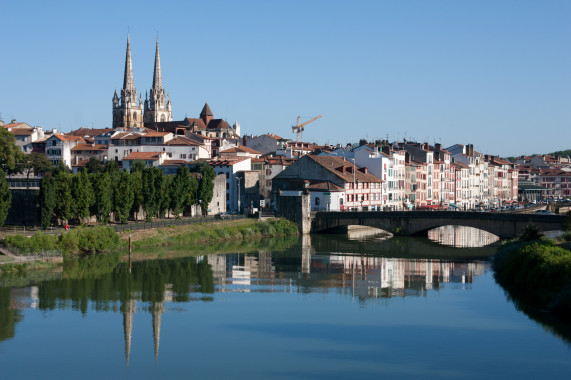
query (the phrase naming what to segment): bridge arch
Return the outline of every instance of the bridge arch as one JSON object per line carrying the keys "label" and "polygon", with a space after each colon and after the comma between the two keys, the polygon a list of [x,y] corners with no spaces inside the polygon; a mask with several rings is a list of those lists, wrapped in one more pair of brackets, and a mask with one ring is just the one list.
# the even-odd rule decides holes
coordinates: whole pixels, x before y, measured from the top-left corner
{"label": "bridge arch", "polygon": [[493,234],[501,238],[507,238],[519,236],[528,224],[532,224],[544,231],[561,229],[561,225],[563,221],[563,216],[553,215],[518,214],[448,211],[408,211],[406,212],[320,212],[312,213],[311,220],[311,232],[319,232],[344,226],[353,225],[369,226],[391,232],[398,232],[405,235],[421,234],[431,229],[448,225],[458,225],[476,228]]}

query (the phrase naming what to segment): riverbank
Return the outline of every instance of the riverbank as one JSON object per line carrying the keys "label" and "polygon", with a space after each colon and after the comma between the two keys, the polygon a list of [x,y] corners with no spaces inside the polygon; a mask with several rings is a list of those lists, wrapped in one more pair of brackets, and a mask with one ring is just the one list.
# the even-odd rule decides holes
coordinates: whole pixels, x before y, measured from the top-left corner
{"label": "riverbank", "polygon": [[120,234],[122,240],[127,242],[130,236],[134,248],[144,248],[188,244],[212,244],[225,241],[235,241],[247,239],[260,239],[263,237],[271,237],[293,235],[298,235],[298,229],[296,224],[285,219],[276,218],[273,218],[263,221],[256,219],[246,219],[211,222],[158,228],[141,231],[127,231]]}
{"label": "riverbank", "polygon": [[559,244],[552,240],[546,239],[525,240],[520,239],[504,244],[498,251],[493,262],[496,281],[506,289],[511,297],[525,308],[567,317],[571,315],[571,253],[568,242]]}
{"label": "riverbank", "polygon": [[[0,273],[8,273],[50,269],[62,264],[64,256],[76,256],[84,254],[98,254],[115,251],[127,252],[129,237],[137,258],[141,260],[156,258],[152,247],[179,246],[185,245],[191,249],[212,252],[218,252],[225,246],[239,242],[244,249],[255,249],[255,243],[266,237],[286,237],[299,235],[296,224],[284,219],[272,218],[262,221],[255,219],[223,220],[213,222],[179,225],[132,231],[127,230],[118,234],[108,227],[82,228],[56,235],[49,235],[39,232],[30,237],[19,235],[8,236],[1,242],[10,255],[0,255]],[[59,254],[59,260],[53,256],[54,252]],[[288,243],[277,241],[277,245]]]}

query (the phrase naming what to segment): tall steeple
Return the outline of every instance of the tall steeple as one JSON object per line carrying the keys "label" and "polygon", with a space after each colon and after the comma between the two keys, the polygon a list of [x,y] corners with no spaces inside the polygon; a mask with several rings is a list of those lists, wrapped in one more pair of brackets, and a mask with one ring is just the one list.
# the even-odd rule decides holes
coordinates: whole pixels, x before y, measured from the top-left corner
{"label": "tall steeple", "polygon": [[143,127],[143,107],[141,98],[138,101],[136,90],[134,86],[134,81],[131,56],[130,41],[130,37],[128,33],[123,87],[120,94],[120,100],[117,96],[116,91],[113,100],[113,128],[122,128]]}
{"label": "tall steeple", "polygon": [[160,64],[159,45],[158,38],[157,36],[156,47],[155,59],[154,72],[152,88],[156,91],[160,89],[162,89],[162,85],[161,70]]}
{"label": "tall steeple", "polygon": [[147,123],[172,121],[171,105],[170,100],[165,94],[165,90],[162,86],[162,76],[160,63],[159,46],[159,41],[157,36],[154,71],[152,86],[149,93],[149,99],[145,98],[144,111],[144,122]]}
{"label": "tall steeple", "polygon": [[125,65],[124,80],[123,86],[123,90],[127,90],[134,91],[134,82],[133,75],[131,58],[130,39],[129,35],[128,33],[127,46]]}

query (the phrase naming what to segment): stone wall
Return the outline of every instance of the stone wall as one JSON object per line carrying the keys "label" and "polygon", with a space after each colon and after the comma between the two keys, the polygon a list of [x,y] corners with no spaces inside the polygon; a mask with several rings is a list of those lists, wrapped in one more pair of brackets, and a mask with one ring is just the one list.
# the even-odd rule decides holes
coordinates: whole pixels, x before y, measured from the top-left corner
{"label": "stone wall", "polygon": [[276,215],[290,220],[296,223],[298,226],[300,233],[305,234],[312,232],[311,231],[310,195],[306,192],[299,192],[299,195],[284,195],[284,193],[280,191],[276,196]]}

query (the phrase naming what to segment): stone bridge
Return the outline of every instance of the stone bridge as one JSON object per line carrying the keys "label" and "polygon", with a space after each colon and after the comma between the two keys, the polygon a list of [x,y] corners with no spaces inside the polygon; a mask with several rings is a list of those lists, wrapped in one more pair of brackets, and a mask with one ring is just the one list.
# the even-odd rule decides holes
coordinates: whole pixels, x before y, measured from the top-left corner
{"label": "stone bridge", "polygon": [[458,225],[472,227],[489,232],[501,238],[510,238],[519,236],[527,225],[531,224],[543,231],[561,230],[564,216],[560,215],[549,215],[527,214],[474,212],[446,211],[408,211],[404,212],[311,212],[309,223],[310,230],[305,232],[317,233],[330,231],[351,225],[369,226],[391,232],[397,232],[404,235],[415,235],[426,234],[427,230],[446,225]]}

